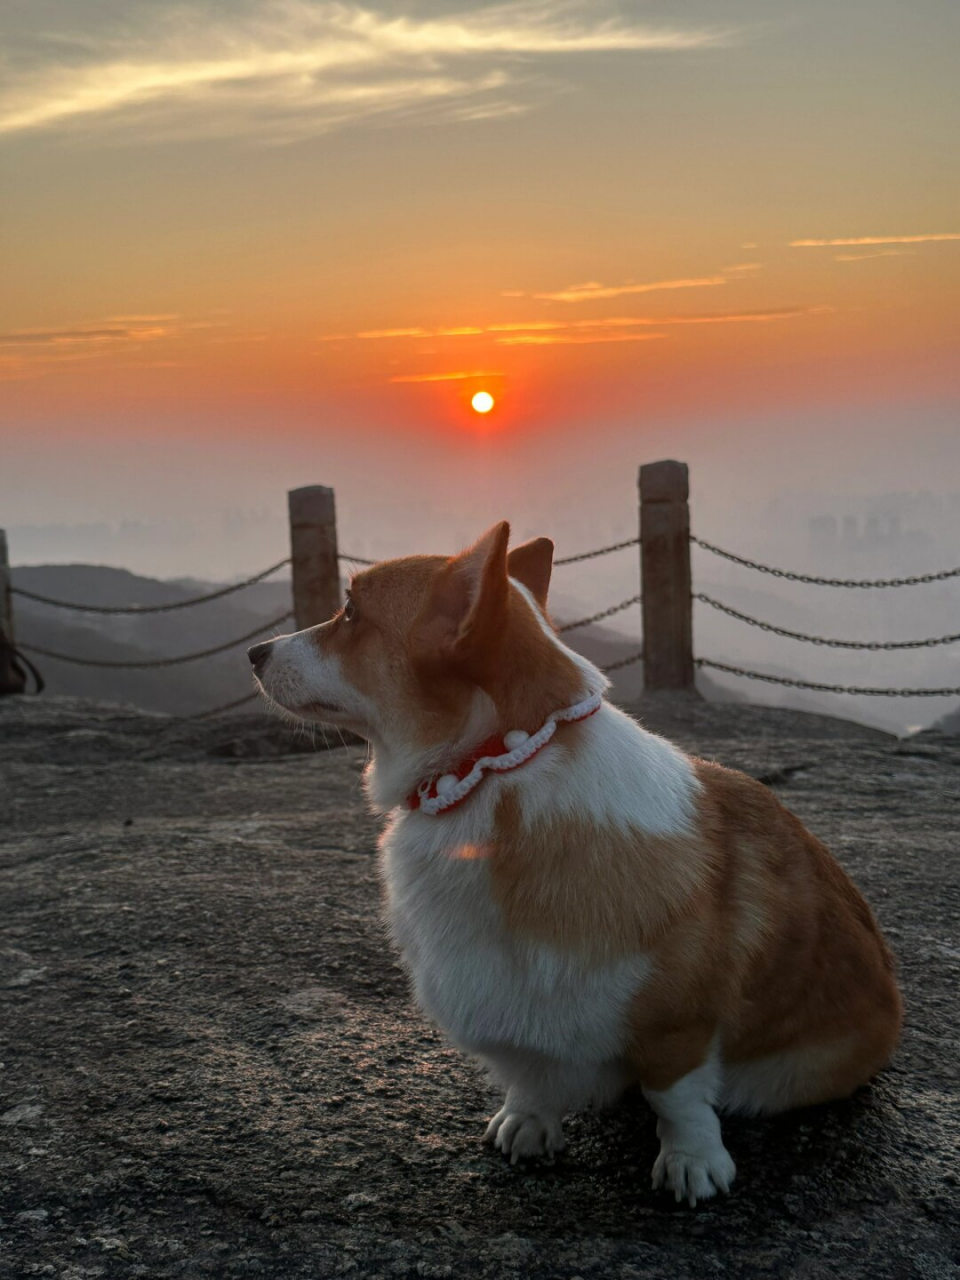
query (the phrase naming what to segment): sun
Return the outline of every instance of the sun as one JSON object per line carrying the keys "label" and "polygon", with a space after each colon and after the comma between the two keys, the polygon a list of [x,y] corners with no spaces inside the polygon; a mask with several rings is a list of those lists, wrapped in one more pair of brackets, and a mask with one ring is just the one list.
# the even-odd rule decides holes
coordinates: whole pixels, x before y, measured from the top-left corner
{"label": "sun", "polygon": [[485,414],[490,412],[494,406],[495,402],[493,396],[489,393],[485,391],[479,391],[472,396],[471,403],[472,407],[478,414]]}

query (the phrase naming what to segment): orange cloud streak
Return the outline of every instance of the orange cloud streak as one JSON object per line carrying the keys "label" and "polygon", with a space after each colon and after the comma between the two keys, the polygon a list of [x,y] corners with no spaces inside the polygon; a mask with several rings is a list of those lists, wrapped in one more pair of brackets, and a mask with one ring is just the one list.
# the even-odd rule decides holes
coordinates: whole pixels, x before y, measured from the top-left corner
{"label": "orange cloud streak", "polygon": [[582,345],[602,343],[612,343],[646,341],[665,337],[666,335],[655,333],[633,334],[582,334],[523,334],[495,339],[498,345],[518,346],[523,345]]}
{"label": "orange cloud streak", "polygon": [[594,282],[569,287],[560,291],[533,293],[533,297],[540,300],[567,302],[577,302],[616,297],[631,294],[640,294],[658,291],[688,288],[718,286],[728,283],[723,275],[710,277],[670,280],[639,284],[629,284],[617,286],[607,286]]}
{"label": "orange cloud streak", "polygon": [[[656,327],[663,326],[766,322],[831,311],[832,307],[821,305],[817,306],[788,307],[751,311],[707,313],[660,317],[649,316],[631,317],[613,317],[574,321],[524,321],[493,324],[485,327],[465,326],[434,330],[418,328],[402,328],[359,332],[356,338],[407,338],[477,336],[485,334],[506,335],[527,335],[523,344],[533,345],[533,336],[546,333],[555,334],[559,331],[638,327],[643,326]],[[503,345],[517,345],[520,343],[509,337],[498,337],[494,340]],[[597,337],[593,341],[610,340]]]}
{"label": "orange cloud streak", "polygon": [[859,254],[840,254],[834,255],[834,260],[840,262],[854,262],[894,256],[912,256],[913,251],[909,250],[880,250],[882,251]]}
{"label": "orange cloud streak", "polygon": [[429,331],[422,328],[395,328],[364,331],[357,333],[357,337],[363,339],[381,339],[403,337],[423,337],[432,336]]}
{"label": "orange cloud streak", "polygon": [[929,242],[960,241],[960,233],[942,233],[900,236],[874,236],[851,238],[819,239],[802,239],[789,242],[789,247],[826,247],[895,244],[908,244]]}
{"label": "orange cloud streak", "polygon": [[425,383],[464,380],[476,378],[490,378],[501,377],[503,374],[487,371],[457,371],[446,373],[407,375],[400,375],[390,378],[391,383]]}
{"label": "orange cloud streak", "polygon": [[540,330],[549,330],[567,327],[567,323],[562,321],[530,321],[498,324],[488,326],[487,332],[506,332]]}

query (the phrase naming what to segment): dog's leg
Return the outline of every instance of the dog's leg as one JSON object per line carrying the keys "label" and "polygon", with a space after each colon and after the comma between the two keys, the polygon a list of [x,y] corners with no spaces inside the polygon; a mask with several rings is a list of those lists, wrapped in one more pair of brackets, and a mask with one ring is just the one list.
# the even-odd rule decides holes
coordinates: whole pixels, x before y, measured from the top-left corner
{"label": "dog's leg", "polygon": [[715,1195],[717,1191],[727,1192],[736,1174],[735,1164],[723,1144],[719,1121],[714,1106],[718,1090],[719,1071],[716,1059],[712,1057],[664,1090],[642,1089],[646,1098],[658,1117],[657,1132],[662,1147],[653,1168],[652,1180],[654,1188],[665,1186],[673,1191],[678,1202],[684,1199],[692,1206]]}
{"label": "dog's leg", "polygon": [[504,1104],[488,1125],[483,1141],[492,1144],[515,1164],[521,1158],[555,1154],[564,1148],[562,1121],[565,1113],[591,1106],[601,1107],[615,1101],[627,1083],[627,1073],[620,1064],[588,1062],[578,1063],[556,1061],[536,1052],[510,1049],[483,1052],[483,1059],[506,1092]]}

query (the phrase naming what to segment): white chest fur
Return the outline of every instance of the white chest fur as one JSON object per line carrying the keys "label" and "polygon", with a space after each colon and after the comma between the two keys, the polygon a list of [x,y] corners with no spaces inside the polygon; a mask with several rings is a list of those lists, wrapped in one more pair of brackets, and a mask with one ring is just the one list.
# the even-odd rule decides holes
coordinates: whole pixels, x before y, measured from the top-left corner
{"label": "white chest fur", "polygon": [[668,743],[647,733],[623,713],[605,704],[597,715],[578,726],[579,746],[575,761],[563,746],[553,744],[515,773],[487,778],[462,807],[436,818],[405,810],[396,811],[380,842],[390,930],[412,977],[418,1002],[461,1046],[478,1053],[500,1046],[528,1049],[568,1061],[603,1062],[616,1057],[623,1045],[627,1006],[649,973],[650,963],[641,953],[602,967],[586,963],[582,957],[515,936],[506,929],[491,887],[487,858],[497,802],[504,789],[515,789],[526,821],[534,824],[543,816],[588,815],[601,824],[666,835],[688,830],[697,786],[688,760]]}
{"label": "white chest fur", "polygon": [[407,813],[394,820],[381,841],[390,930],[410,972],[419,1005],[462,1047],[477,1054],[503,1047],[528,1049],[568,1061],[603,1062],[615,1058],[623,1047],[626,1007],[648,973],[649,963],[641,954],[601,967],[587,965],[581,957],[511,935],[503,926],[500,910],[491,893],[484,838],[490,828],[494,794],[505,783],[491,779],[483,784],[488,793],[471,800],[467,811],[435,819]]}

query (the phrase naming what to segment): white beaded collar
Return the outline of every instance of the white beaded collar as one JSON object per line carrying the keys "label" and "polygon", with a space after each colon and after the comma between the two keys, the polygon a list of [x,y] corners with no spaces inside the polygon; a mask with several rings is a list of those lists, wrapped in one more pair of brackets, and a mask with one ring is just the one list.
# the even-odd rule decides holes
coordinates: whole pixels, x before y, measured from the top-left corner
{"label": "white beaded collar", "polygon": [[429,816],[438,816],[456,807],[477,787],[487,772],[507,772],[525,764],[545,746],[554,735],[559,723],[583,720],[597,712],[602,704],[602,693],[595,693],[569,707],[554,712],[537,732],[529,734],[522,730],[515,730],[485,740],[452,771],[425,779],[407,798],[407,807]]}

